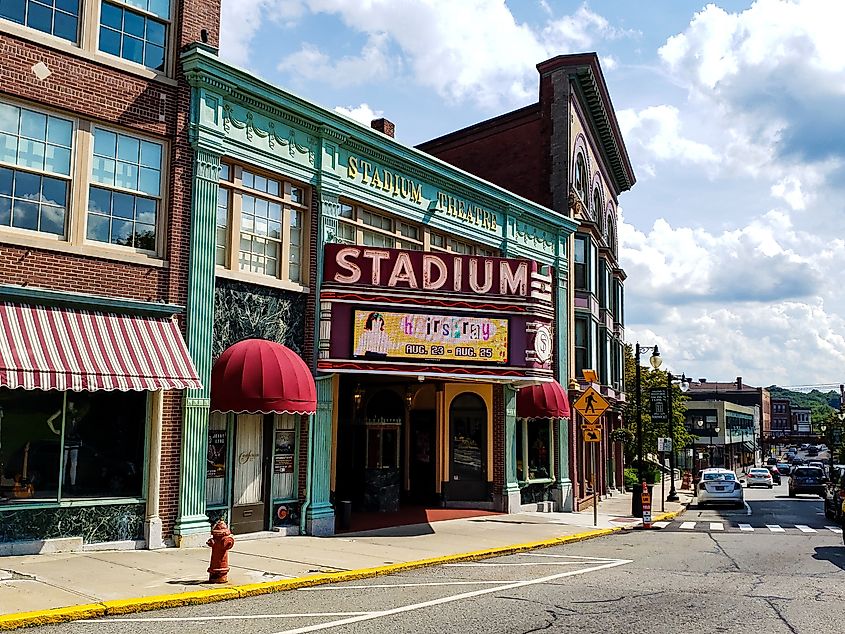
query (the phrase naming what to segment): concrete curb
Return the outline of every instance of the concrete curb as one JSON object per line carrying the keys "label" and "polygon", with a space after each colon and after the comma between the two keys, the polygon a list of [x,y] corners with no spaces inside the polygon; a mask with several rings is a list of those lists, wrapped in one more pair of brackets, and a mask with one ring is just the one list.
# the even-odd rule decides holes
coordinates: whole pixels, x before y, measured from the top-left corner
{"label": "concrete curb", "polygon": [[359,569],[336,573],[326,573],[284,580],[238,585],[174,594],[117,600],[37,611],[0,615],[0,630],[10,630],[18,628],[61,623],[84,619],[154,610],[164,608],[196,605],[278,592],[313,586],[357,580],[448,563],[478,560],[578,542],[620,532],[623,527],[603,528],[545,540],[518,544],[376,567]]}

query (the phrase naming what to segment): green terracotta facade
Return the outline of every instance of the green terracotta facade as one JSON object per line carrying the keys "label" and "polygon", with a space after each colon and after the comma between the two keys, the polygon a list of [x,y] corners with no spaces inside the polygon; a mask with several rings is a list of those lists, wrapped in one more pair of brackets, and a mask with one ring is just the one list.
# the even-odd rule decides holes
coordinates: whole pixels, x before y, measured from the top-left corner
{"label": "green terracotta facade", "polygon": [[[319,299],[323,246],[338,241],[339,199],[344,198],[497,250],[505,257],[527,257],[554,268],[556,300],[554,364],[556,377],[568,377],[567,243],[578,224],[566,217],[474,177],[376,131],[291,94],[221,61],[213,52],[197,44],[182,54],[183,69],[192,89],[190,136],[195,152],[191,230],[191,267],[188,310],[188,344],[204,385],[209,386],[213,355],[215,267],[214,242],[217,177],[221,157],[274,172],[311,187],[314,213],[311,258],[316,257],[316,274],[307,284],[308,295]],[[317,377],[317,412],[308,421],[307,466],[304,524],[309,533],[322,534],[333,531],[334,515],[329,499],[332,440],[333,389],[331,376]],[[181,474],[182,488],[177,533],[185,535],[199,529],[199,518],[205,520],[204,479],[209,393],[204,391],[186,397]],[[506,430],[506,483],[501,494],[518,496],[514,434],[516,410],[516,389],[504,387]],[[466,212],[461,216],[436,203],[440,194],[475,205],[485,213]],[[315,314],[310,321],[313,356],[304,360],[315,372],[318,354],[320,316]],[[556,481],[560,487],[568,486],[568,456],[564,450]],[[568,447],[567,427],[557,423],[558,447]],[[319,312],[319,301],[311,301],[312,311]],[[353,175],[352,164],[360,169]]]}

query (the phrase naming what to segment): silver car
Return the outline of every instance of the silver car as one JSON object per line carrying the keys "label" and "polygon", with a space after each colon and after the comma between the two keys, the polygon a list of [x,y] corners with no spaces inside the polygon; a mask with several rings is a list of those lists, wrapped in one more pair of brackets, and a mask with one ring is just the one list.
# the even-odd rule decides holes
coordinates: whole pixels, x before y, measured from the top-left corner
{"label": "silver car", "polygon": [[739,507],[744,507],[743,489],[734,472],[720,468],[710,468],[702,471],[701,478],[697,488],[698,505],[702,506],[706,504],[729,504]]}

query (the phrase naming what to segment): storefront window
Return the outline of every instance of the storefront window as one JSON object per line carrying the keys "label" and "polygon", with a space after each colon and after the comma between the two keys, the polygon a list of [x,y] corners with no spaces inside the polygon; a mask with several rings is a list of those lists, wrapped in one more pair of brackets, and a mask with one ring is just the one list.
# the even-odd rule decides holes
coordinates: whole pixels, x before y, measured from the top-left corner
{"label": "storefront window", "polygon": [[0,393],[0,498],[4,503],[75,498],[141,497],[142,493],[146,411],[146,392],[104,392],[82,393],[36,392],[2,389]]}
{"label": "storefront window", "polygon": [[552,470],[551,459],[552,455],[551,446],[551,421],[547,419],[532,419],[527,422],[527,459],[529,480],[548,479],[552,477]]}

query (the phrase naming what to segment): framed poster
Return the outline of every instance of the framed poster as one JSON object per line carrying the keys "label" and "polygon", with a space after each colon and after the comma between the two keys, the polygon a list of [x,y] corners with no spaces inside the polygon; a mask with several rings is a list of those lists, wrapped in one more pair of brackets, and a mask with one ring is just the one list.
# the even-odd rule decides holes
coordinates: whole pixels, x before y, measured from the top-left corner
{"label": "framed poster", "polygon": [[508,320],[504,318],[493,318],[481,316],[466,316],[354,310],[354,320],[352,357],[360,359],[419,359],[473,363],[483,362],[504,364],[508,362]]}
{"label": "framed poster", "polygon": [[294,468],[295,430],[276,430],[274,438],[274,453],[273,468],[274,474],[280,474],[293,473]]}
{"label": "framed poster", "polygon": [[208,437],[207,464],[207,478],[211,479],[225,477],[226,471],[227,439],[227,432],[224,428],[223,430],[208,430]]}

